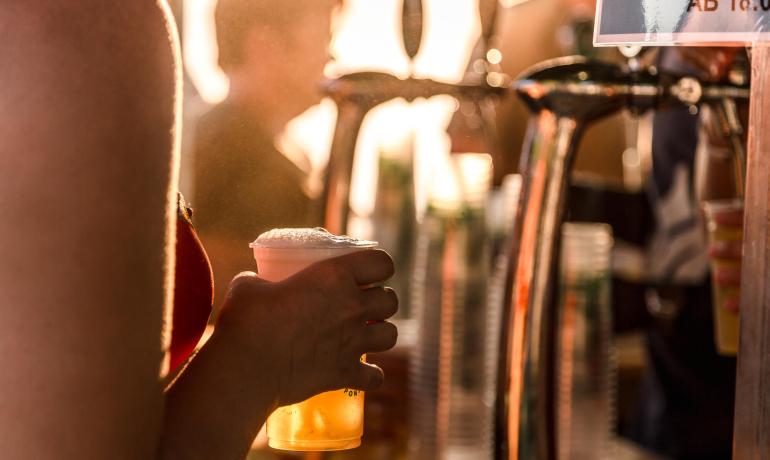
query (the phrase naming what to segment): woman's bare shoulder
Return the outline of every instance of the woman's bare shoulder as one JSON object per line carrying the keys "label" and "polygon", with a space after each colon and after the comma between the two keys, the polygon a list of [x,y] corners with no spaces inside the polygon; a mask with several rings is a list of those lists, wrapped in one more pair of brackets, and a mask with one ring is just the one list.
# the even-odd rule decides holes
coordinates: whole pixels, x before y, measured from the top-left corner
{"label": "woman's bare shoulder", "polygon": [[162,407],[162,389],[160,377],[163,314],[168,292],[169,259],[167,249],[175,176],[177,66],[175,48],[166,14],[153,0],[80,0],[76,2],[7,0],[0,9],[0,207],[0,292],[4,293],[0,308],[0,349],[6,371],[0,375],[0,428],[4,433],[4,458],[111,458],[115,452],[126,452],[125,458],[152,458],[157,442]]}
{"label": "woman's bare shoulder", "polygon": [[[173,85],[175,56],[172,52],[175,34],[163,2],[157,3],[153,1],[83,0],[76,2],[64,2],[45,0],[29,1],[11,0],[0,9],[0,31],[5,39],[0,42],[0,48],[5,63],[0,70],[0,79],[19,78],[14,86],[4,85],[3,92],[27,98],[34,96],[34,91],[26,94],[21,90],[44,81],[49,83],[65,85],[75,78],[86,84],[92,84],[102,80],[105,85],[120,83],[126,85],[134,81],[141,82],[147,93],[158,89],[167,90]],[[35,75],[32,70],[41,71]]]}
{"label": "woman's bare shoulder", "polygon": [[[0,102],[0,137],[5,140],[0,150],[0,164],[7,162],[18,163],[52,162],[70,149],[77,150],[80,163],[87,163],[93,174],[79,178],[84,181],[94,180],[98,172],[109,174],[151,174],[139,177],[150,181],[154,176],[171,174],[178,87],[176,46],[172,27],[163,8],[154,1],[86,0],[67,2],[40,0],[34,2],[10,0],[0,10],[0,35],[9,39],[0,40]],[[128,161],[151,168],[162,168],[154,174],[149,171],[121,167]],[[61,154],[52,159],[52,150]]]}

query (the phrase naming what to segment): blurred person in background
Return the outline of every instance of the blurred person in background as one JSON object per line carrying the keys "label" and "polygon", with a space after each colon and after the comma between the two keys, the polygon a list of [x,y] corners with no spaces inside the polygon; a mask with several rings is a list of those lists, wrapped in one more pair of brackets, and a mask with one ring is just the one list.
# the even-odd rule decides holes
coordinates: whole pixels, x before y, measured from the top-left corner
{"label": "blurred person in background", "polygon": [[[731,155],[726,153],[726,142],[716,123],[716,116],[706,107],[701,107],[700,114],[692,113],[688,107],[671,107],[654,114],[652,141],[653,169],[649,189],[649,197],[656,222],[648,253],[648,270],[652,282],[659,284],[646,292],[649,321],[646,325],[648,365],[641,387],[640,399],[630,435],[637,442],[657,452],[676,459],[728,459],[732,457],[732,441],[736,362],[734,357],[719,356],[714,339],[712,297],[708,258],[718,256],[714,249],[728,249],[734,257],[740,258],[740,248],[708,248],[700,207],[702,200],[736,197]],[[661,48],[656,64],[664,71],[678,75],[689,74],[706,81],[721,81],[726,77],[740,49],[714,48]],[[717,279],[719,283],[734,284],[740,281],[740,270]],[[733,308],[737,308],[738,299],[730,299]]]}
{"label": "blurred person in background", "polygon": [[[648,249],[648,269],[654,288],[648,290],[648,299],[628,300],[616,306],[617,321],[645,331],[648,363],[641,384],[637,404],[628,428],[622,433],[648,449],[675,459],[731,459],[735,384],[735,358],[720,356],[716,351],[713,328],[714,323],[708,259],[721,249],[739,256],[737,248],[708,248],[700,213],[700,204],[703,200],[734,197],[732,160],[723,154],[725,141],[713,126],[716,116],[703,106],[700,115],[691,113],[688,107],[670,107],[654,114],[653,129],[653,173],[647,190],[654,217],[654,229]],[[733,63],[737,50],[710,48],[662,48],[656,63],[663,70],[677,75],[690,74],[707,81],[719,81],[725,78]],[[587,159],[594,164],[612,162],[597,159],[600,154],[619,159],[621,150],[605,142],[591,152],[585,150],[587,138],[581,144],[574,170],[581,170],[581,162]],[[551,12],[552,16],[575,14],[585,17],[593,17],[595,0],[558,0],[562,13]],[[638,21],[643,28],[644,19],[639,2],[604,2],[604,14],[616,7],[639,11],[637,15],[616,14],[615,20]],[[517,11],[530,17],[537,13],[538,1],[519,6]],[[738,272],[724,274],[717,282],[734,285],[741,278]],[[506,63],[511,68],[521,60],[522,53],[510,52],[505,55],[515,61]],[[532,33],[549,33],[542,20]],[[522,50],[526,53],[543,52],[543,46]],[[521,32],[519,27],[503,31],[510,35]],[[521,43],[510,38],[503,43]],[[734,309],[739,299],[730,299]],[[540,59],[551,57],[541,53]]]}
{"label": "blurred person in background", "polygon": [[289,121],[320,100],[319,84],[328,55],[327,50],[331,15],[335,0],[218,0],[215,17],[220,66],[229,78],[230,88],[227,99],[203,116],[198,123],[193,143],[194,157],[194,196],[189,200],[194,210],[193,219],[211,260],[215,283],[215,306],[221,301],[228,283],[237,273],[255,266],[248,243],[261,233],[271,228],[315,226],[316,220],[313,202],[306,192],[307,173],[276,149],[276,139]]}

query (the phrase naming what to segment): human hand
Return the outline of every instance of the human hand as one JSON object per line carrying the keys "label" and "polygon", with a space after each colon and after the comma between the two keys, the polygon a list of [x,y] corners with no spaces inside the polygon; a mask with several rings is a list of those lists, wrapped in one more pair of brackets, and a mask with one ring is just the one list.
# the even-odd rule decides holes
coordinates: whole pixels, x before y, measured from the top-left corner
{"label": "human hand", "polygon": [[692,66],[697,70],[699,78],[705,81],[712,82],[716,82],[724,79],[734,63],[739,48],[717,47],[677,47],[675,50],[683,60]]}
{"label": "human hand", "polygon": [[217,326],[238,338],[246,355],[253,358],[254,372],[273,374],[277,405],[285,405],[301,401],[321,392],[341,388],[352,388],[366,391],[375,389],[383,383],[382,369],[359,360],[364,353],[386,351],[396,344],[397,332],[394,324],[384,321],[397,312],[398,302],[393,289],[372,286],[393,276],[394,268],[391,258],[382,250],[366,250],[319,262],[281,282],[271,283],[263,280],[253,273],[243,273],[233,280]]}
{"label": "human hand", "polygon": [[[742,238],[727,238],[723,239],[712,237],[708,250],[714,272],[711,278],[721,292],[725,293],[722,300],[722,307],[734,313],[738,313],[740,302],[741,264],[742,254]],[[743,209],[730,209],[712,213],[711,224],[715,227],[711,234],[726,234],[737,235],[742,233],[743,221]]]}

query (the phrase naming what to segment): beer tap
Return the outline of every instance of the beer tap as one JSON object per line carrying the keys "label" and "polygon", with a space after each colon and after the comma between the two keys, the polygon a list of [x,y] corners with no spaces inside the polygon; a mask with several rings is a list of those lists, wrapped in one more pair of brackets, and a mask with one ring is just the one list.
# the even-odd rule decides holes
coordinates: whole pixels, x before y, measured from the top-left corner
{"label": "beer tap", "polygon": [[530,69],[512,84],[512,88],[524,101],[531,112],[528,133],[523,150],[521,168],[523,183],[519,208],[510,251],[511,257],[504,315],[502,349],[499,365],[497,459],[556,459],[555,357],[556,329],[556,269],[560,247],[560,228],[563,221],[569,173],[581,135],[590,124],[624,108],[638,113],[672,104],[694,105],[749,98],[748,87],[729,84],[719,85],[704,84],[694,79],[662,76],[653,68],[640,68],[630,71],[615,65],[576,57],[567,57],[544,62]]}
{"label": "beer tap", "polygon": [[[375,72],[359,72],[350,74],[325,82],[324,91],[337,104],[338,116],[332,142],[329,160],[325,174],[322,198],[324,205],[322,221],[328,230],[337,234],[345,233],[349,214],[350,184],[356,143],[364,117],[372,109],[378,105],[398,97],[411,101],[418,98],[427,98],[441,94],[478,101],[485,101],[505,94],[507,81],[500,73],[495,78],[469,79],[458,84],[443,83],[428,79],[410,77],[403,80],[385,73]],[[402,37],[405,51],[411,61],[418,54],[423,34],[423,8],[421,0],[403,0],[402,21]]]}

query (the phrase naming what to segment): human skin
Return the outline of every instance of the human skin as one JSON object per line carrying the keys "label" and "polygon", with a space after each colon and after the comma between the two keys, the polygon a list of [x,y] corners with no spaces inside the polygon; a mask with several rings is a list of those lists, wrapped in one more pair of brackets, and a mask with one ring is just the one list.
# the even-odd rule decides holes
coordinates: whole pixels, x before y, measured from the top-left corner
{"label": "human skin", "polygon": [[[717,115],[711,107],[703,107],[701,117],[702,133],[705,137],[702,148],[697,149],[695,165],[695,194],[699,203],[710,200],[730,199],[738,197],[734,177],[734,162],[731,154],[725,155],[729,150],[729,142],[722,131]],[[710,82],[717,82],[723,80],[731,68],[740,49],[736,48],[702,47],[683,47],[676,50],[681,57],[698,71],[700,79]],[[711,243],[707,251],[711,259],[740,261],[742,257],[742,241]],[[736,267],[722,265],[714,275],[714,282],[726,288],[740,288],[741,271],[739,262]],[[714,218],[720,227],[741,229],[743,225],[743,211],[732,211],[721,213]],[[722,306],[731,311],[738,311],[741,298],[737,295],[727,297]],[[747,126],[746,107],[740,107],[742,125]]]}
{"label": "human skin", "polygon": [[[728,260],[740,262],[742,258],[742,246],[740,241],[736,242],[730,241],[721,241],[710,244],[709,249],[709,257],[723,261]],[[740,264],[736,267],[721,265],[714,274],[714,282],[725,288],[740,288],[741,274]],[[743,228],[743,214],[742,210],[737,210],[733,211],[720,213],[714,217],[715,223],[723,229],[734,229],[739,230]],[[739,292],[735,295],[726,297],[722,306],[729,311],[738,312],[740,305],[740,297]]]}
{"label": "human skin", "polygon": [[367,287],[392,275],[392,260],[383,251],[371,251],[322,262],[281,283],[267,283],[248,273],[235,279],[212,337],[169,388],[165,388],[163,364],[169,334],[176,208],[179,81],[175,33],[164,4],[153,1],[84,0],[72,2],[8,0],[0,10],[0,102],[0,315],[0,355],[4,368],[0,376],[0,441],[4,459],[54,458],[59,459],[235,459],[244,457],[260,425],[275,405],[295,402],[317,391],[346,386],[370,391],[382,382],[382,370],[358,362],[356,354],[387,349],[395,343],[395,326],[383,321],[397,309],[397,302],[391,290]]}
{"label": "human skin", "polygon": [[[235,451],[236,446],[247,449],[268,415],[277,407],[301,401],[317,393],[344,387],[373,390],[383,382],[381,369],[359,361],[361,354],[387,350],[395,344],[397,333],[394,325],[382,321],[395,314],[398,302],[392,290],[368,286],[393,275],[392,260],[381,250],[359,252],[318,263],[282,282],[269,283],[248,272],[240,275],[232,282],[213,336],[168,393],[165,436],[174,450],[169,450],[169,458],[242,458],[247,451]],[[200,455],[201,448],[216,452],[231,452],[232,456]],[[200,398],[212,388],[217,388],[216,397]],[[228,427],[213,432],[211,427]]]}

